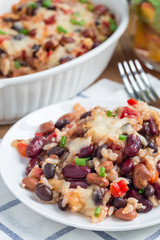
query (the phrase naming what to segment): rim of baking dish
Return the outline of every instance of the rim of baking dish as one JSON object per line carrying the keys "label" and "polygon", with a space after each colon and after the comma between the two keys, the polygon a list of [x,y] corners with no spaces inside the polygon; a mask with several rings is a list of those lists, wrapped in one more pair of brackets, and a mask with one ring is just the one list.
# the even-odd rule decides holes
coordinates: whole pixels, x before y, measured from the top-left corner
{"label": "rim of baking dish", "polygon": [[129,19],[128,8],[128,4],[126,0],[118,0],[123,4],[123,8],[122,13],[124,12],[125,13],[122,17],[121,21],[116,31],[104,42],[94,49],[77,58],[73,59],[73,60],[61,65],[56,66],[52,68],[48,69],[38,72],[26,75],[16,77],[0,79],[0,89],[4,88],[8,86],[12,86],[17,84],[20,83],[26,82],[30,82],[39,78],[51,76],[52,75],[53,76],[57,74],[59,72],[65,71],[80,64],[84,61],[86,62],[88,60],[92,58],[102,51],[107,48],[119,39],[120,37],[124,32],[128,24]]}

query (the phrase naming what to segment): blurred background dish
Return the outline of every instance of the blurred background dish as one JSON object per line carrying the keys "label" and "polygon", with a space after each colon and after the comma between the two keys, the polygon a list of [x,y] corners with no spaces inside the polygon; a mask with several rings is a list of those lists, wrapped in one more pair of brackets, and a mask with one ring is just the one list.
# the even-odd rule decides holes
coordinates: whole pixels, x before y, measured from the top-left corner
{"label": "blurred background dish", "polygon": [[131,3],[131,12],[129,30],[133,47],[135,51],[138,56],[144,63],[148,68],[153,69],[160,72],[160,1],[154,0],[132,0]]}
{"label": "blurred background dish", "polygon": [[[68,99],[74,96],[95,81],[97,77],[101,74],[106,67],[113,53],[117,43],[120,37],[126,29],[128,22],[128,8],[126,0],[119,0],[118,5],[116,0],[94,0],[93,3],[106,5],[115,15],[119,26],[113,35],[106,41],[96,48],[80,57],[72,61],[48,70],[24,76],[4,79],[0,79],[0,97],[1,101],[0,112],[0,123],[2,124],[14,122],[18,119],[30,112],[36,109],[47,105],[56,102]],[[9,1],[0,0],[1,6],[3,6],[3,13],[1,8],[1,14],[8,11],[11,6],[17,1]]]}

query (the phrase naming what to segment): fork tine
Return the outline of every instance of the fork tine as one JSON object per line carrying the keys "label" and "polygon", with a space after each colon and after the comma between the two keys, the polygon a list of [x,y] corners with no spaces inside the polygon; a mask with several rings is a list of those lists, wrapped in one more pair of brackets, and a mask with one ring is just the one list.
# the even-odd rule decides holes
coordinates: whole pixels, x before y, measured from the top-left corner
{"label": "fork tine", "polygon": [[155,100],[153,99],[155,98],[151,98],[148,92],[148,90],[144,84],[138,73],[132,60],[130,60],[129,63],[131,69],[138,84],[144,95],[146,101],[149,103]]}
{"label": "fork tine", "polygon": [[136,59],[135,62],[136,66],[140,73],[141,77],[145,84],[150,90],[152,94],[156,101],[157,100],[159,99],[159,97],[153,88],[148,78],[141,65],[139,61]]}
{"label": "fork tine", "polygon": [[134,78],[132,73],[131,72],[128,64],[125,60],[123,63],[123,64],[127,74],[128,74],[128,77],[130,81],[135,92],[135,94],[137,97],[135,98],[141,99],[139,100],[145,101],[143,96]]}
{"label": "fork tine", "polygon": [[136,97],[132,88],[125,73],[124,69],[121,63],[119,61],[118,65],[119,71],[123,81],[125,87],[127,91],[127,92],[131,98],[136,98]]}

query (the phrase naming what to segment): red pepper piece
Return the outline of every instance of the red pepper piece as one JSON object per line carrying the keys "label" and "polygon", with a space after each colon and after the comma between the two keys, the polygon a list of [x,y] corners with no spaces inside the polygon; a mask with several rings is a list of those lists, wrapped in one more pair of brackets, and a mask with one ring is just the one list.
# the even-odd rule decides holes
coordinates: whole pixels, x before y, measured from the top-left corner
{"label": "red pepper piece", "polygon": [[56,22],[55,15],[53,15],[47,19],[44,19],[45,24],[52,24]]}
{"label": "red pepper piece", "polygon": [[26,154],[26,149],[28,145],[24,143],[20,142],[19,144],[18,142],[17,149],[21,156],[26,157],[27,157]]}
{"label": "red pepper piece", "polygon": [[49,135],[46,139],[56,138],[57,136],[56,132],[53,132],[53,133]]}
{"label": "red pepper piece", "polygon": [[121,180],[121,181],[113,183],[110,188],[111,194],[115,197],[119,197],[123,195],[123,194],[129,190],[128,186],[127,185],[124,181],[125,180]]}
{"label": "red pepper piece", "polygon": [[135,110],[128,107],[123,107],[122,110],[120,118],[121,119],[126,117],[131,118],[137,118],[138,116],[138,112]]}
{"label": "red pepper piece", "polygon": [[127,101],[129,105],[133,106],[134,105],[138,103],[139,102],[135,99],[132,98]]}
{"label": "red pepper piece", "polygon": [[39,136],[43,137],[44,135],[42,133],[38,132],[34,134],[36,135],[34,136]]}

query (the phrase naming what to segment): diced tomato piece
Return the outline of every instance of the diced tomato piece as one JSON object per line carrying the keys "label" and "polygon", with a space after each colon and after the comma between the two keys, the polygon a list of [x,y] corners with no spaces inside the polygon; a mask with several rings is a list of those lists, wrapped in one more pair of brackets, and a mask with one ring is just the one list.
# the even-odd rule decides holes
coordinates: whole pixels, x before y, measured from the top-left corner
{"label": "diced tomato piece", "polygon": [[135,110],[128,107],[123,107],[121,113],[120,119],[127,117],[130,118],[137,118],[138,116],[138,112]]}
{"label": "diced tomato piece", "polygon": [[156,169],[152,169],[148,171],[151,173],[151,180],[150,178],[149,183],[153,183],[157,181],[159,177],[159,173]]}
{"label": "diced tomato piece", "polygon": [[55,15],[50,16],[48,19],[44,19],[45,24],[52,24],[56,22]]}
{"label": "diced tomato piece", "polygon": [[53,133],[49,135],[46,139],[56,138],[57,136],[56,132],[53,132]]}
{"label": "diced tomato piece", "polygon": [[113,183],[110,188],[111,194],[115,197],[119,197],[121,196],[129,190],[128,186],[127,185],[124,181],[125,180],[121,180],[121,181]]}
{"label": "diced tomato piece", "polygon": [[27,157],[26,154],[26,149],[28,145],[24,143],[20,142],[19,144],[18,142],[17,149],[21,156],[22,155],[23,157]]}
{"label": "diced tomato piece", "polygon": [[61,1],[59,0],[53,0],[53,3],[59,3]]}
{"label": "diced tomato piece", "polygon": [[68,9],[62,9],[64,8],[60,9],[65,13],[63,14],[72,14],[74,12],[70,9],[66,10]]}
{"label": "diced tomato piece", "polygon": [[10,40],[10,37],[8,36],[0,36],[0,44],[4,42],[2,41],[9,40]]}
{"label": "diced tomato piece", "polygon": [[52,55],[52,50],[49,50],[47,53],[47,57],[50,57],[48,56]]}
{"label": "diced tomato piece", "polygon": [[139,102],[135,99],[131,98],[132,99],[127,100],[128,104],[132,106],[138,103]]}
{"label": "diced tomato piece", "polygon": [[42,133],[38,132],[34,134],[36,135],[34,136],[39,136],[43,137],[44,135]]}

